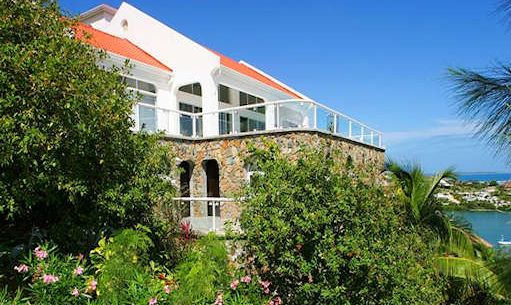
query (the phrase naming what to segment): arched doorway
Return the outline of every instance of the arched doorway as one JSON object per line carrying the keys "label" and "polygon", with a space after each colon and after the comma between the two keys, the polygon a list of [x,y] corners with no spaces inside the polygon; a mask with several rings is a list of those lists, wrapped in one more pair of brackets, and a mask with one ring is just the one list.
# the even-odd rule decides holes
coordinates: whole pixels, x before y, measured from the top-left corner
{"label": "arched doorway", "polygon": [[[209,160],[205,160],[203,163],[204,170],[206,175],[206,197],[220,197],[220,191],[219,182],[220,182],[218,161],[211,159]],[[215,203],[209,200],[207,210],[207,216],[213,216],[213,204],[215,207],[215,216],[220,217],[220,206],[218,202]]]}
{"label": "arched doorway", "polygon": [[[190,183],[192,175],[192,169],[193,167],[190,161],[184,161],[179,164],[180,176],[180,197],[191,197],[190,188]],[[190,217],[190,201],[183,201],[181,211],[183,217]]]}

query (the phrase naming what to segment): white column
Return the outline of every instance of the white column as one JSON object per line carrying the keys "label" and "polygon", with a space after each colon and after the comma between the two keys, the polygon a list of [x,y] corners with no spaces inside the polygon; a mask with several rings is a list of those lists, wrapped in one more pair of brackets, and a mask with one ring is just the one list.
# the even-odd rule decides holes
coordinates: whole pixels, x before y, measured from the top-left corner
{"label": "white column", "polygon": [[[217,90],[218,90],[216,82],[213,81],[213,78],[205,81],[201,82],[202,96],[202,104],[203,112],[207,113],[207,112],[220,110],[219,109],[218,94]],[[218,113],[204,115],[203,120],[203,134],[205,137],[210,136],[215,136],[219,135],[219,126]]]}
{"label": "white column", "polygon": [[275,105],[266,105],[265,108],[265,129],[268,130],[272,130],[276,128],[275,125],[275,110],[277,106]]}

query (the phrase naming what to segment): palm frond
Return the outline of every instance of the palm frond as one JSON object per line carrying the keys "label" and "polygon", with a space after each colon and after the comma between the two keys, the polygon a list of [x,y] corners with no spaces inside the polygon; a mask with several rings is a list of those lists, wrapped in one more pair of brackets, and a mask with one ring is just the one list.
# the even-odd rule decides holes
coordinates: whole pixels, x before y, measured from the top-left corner
{"label": "palm frond", "polygon": [[459,278],[474,282],[486,287],[493,289],[496,294],[501,295],[505,295],[506,291],[501,285],[497,276],[483,261],[460,257],[447,256],[441,257],[439,256],[434,259],[434,267],[441,273],[449,277]]}
{"label": "palm frond", "polygon": [[454,85],[453,90],[456,95],[459,116],[475,124],[476,130],[476,136],[486,140],[498,149],[511,148],[511,67],[502,64],[494,68],[483,73],[460,68],[456,69],[449,69],[450,77]]}

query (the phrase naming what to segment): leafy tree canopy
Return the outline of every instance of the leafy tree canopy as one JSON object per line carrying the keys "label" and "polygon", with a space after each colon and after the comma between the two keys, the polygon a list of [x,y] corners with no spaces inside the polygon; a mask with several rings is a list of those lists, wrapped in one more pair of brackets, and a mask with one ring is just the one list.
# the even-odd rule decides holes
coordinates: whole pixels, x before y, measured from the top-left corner
{"label": "leafy tree canopy", "polygon": [[2,220],[0,229],[7,240],[21,236],[37,227],[61,244],[83,247],[98,238],[98,231],[138,223],[151,223],[154,219],[152,206],[170,199],[172,188],[169,181],[160,177],[170,174],[170,159],[165,149],[159,145],[157,137],[144,134],[133,134],[130,116],[135,99],[118,80],[117,68],[106,70],[97,64],[106,54],[74,39],[73,18],[63,17],[56,2],[47,0],[6,0],[0,2],[0,214]]}

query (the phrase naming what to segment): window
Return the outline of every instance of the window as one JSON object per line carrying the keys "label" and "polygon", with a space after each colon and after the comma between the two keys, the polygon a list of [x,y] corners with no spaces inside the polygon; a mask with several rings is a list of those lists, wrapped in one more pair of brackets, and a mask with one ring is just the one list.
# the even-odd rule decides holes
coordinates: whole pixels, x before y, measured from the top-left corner
{"label": "window", "polygon": [[[181,135],[188,136],[193,136],[193,120],[191,116],[182,114],[180,116],[180,131]],[[193,113],[198,113],[202,112],[202,108],[192,105],[184,103],[179,103],[179,110],[184,112]],[[196,131],[199,136],[202,132],[202,117],[198,116],[196,120]]]}
{"label": "window", "polygon": [[202,96],[202,92],[200,83],[193,83],[195,84],[191,84],[180,87],[179,90],[180,91],[188,93],[199,96]]}
{"label": "window", "polygon": [[182,111],[192,113],[198,113],[202,112],[202,109],[203,108],[192,105],[184,103],[179,103],[179,110]]}
{"label": "window", "polygon": [[[257,104],[261,104],[265,102],[264,101],[263,99],[240,91],[240,106]],[[263,106],[259,107],[255,107],[255,109],[249,109],[251,110],[260,113],[264,114],[265,112],[265,108],[266,107]]]}
{"label": "window", "polygon": [[260,130],[265,130],[265,122],[241,116],[240,117],[240,132],[246,132]]}
{"label": "window", "polygon": [[228,134],[231,132],[232,122],[232,115],[229,113],[219,113],[219,132],[221,135]]}
{"label": "window", "polygon": [[120,81],[126,84],[129,90],[136,92],[140,98],[138,105],[138,116],[137,120],[139,129],[143,129],[149,131],[156,131],[157,127],[156,107],[156,89],[155,85],[150,83],[129,77],[122,76],[124,77],[120,77]]}
{"label": "window", "polygon": [[132,78],[123,76],[122,78],[121,76],[121,81],[125,83],[127,87],[138,90],[151,93],[156,93],[156,87],[152,84],[147,82]]}
{"label": "window", "polygon": [[219,101],[222,102],[227,103],[231,103],[230,98],[230,88],[226,86],[220,84],[218,87],[219,97]]}

